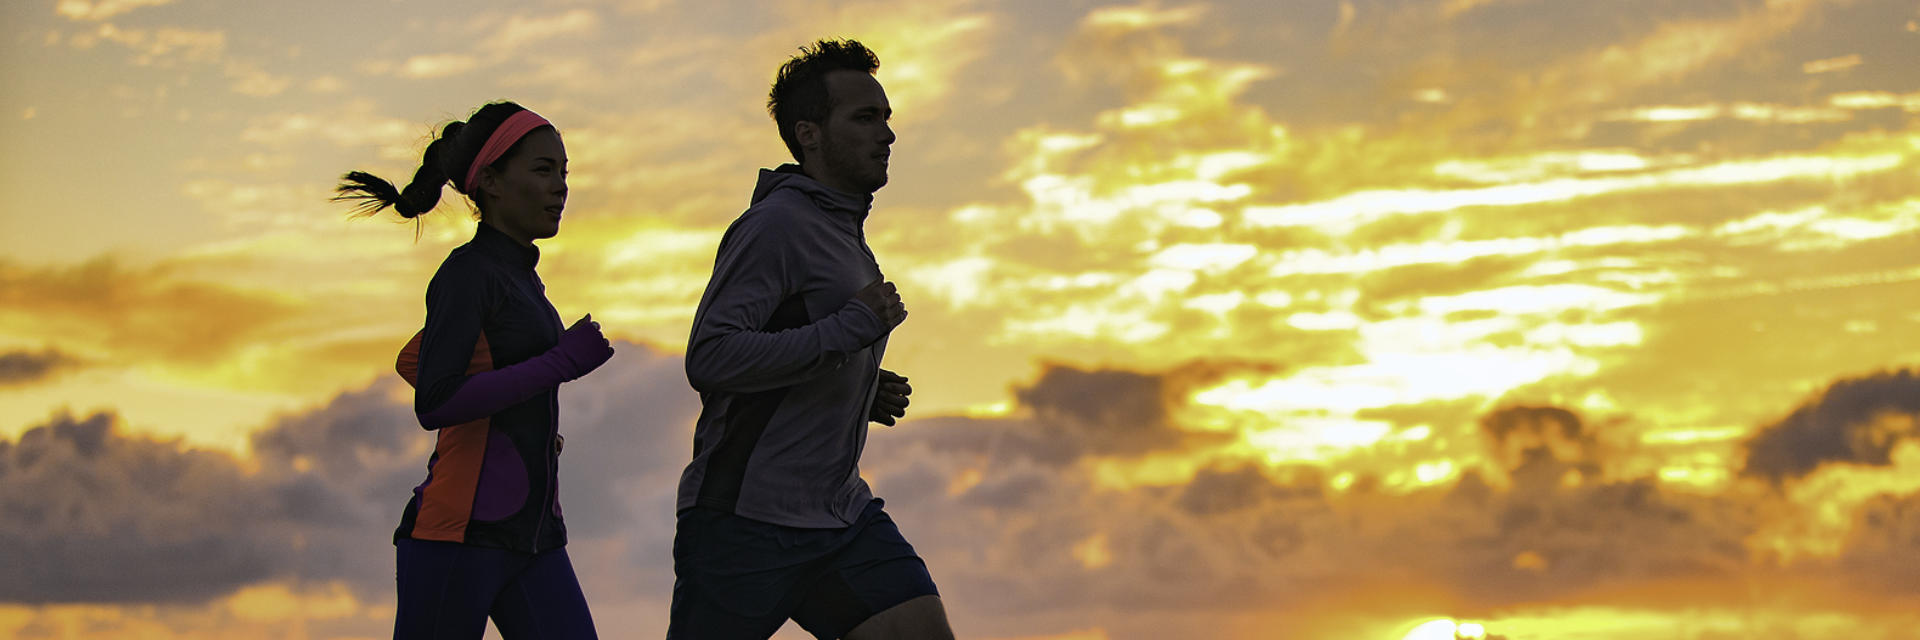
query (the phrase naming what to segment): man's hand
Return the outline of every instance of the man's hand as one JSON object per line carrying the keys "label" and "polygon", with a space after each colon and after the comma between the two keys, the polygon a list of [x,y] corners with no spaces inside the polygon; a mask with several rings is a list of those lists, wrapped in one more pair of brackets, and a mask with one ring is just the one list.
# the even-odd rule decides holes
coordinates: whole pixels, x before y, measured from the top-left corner
{"label": "man's hand", "polygon": [[855,299],[864,304],[878,316],[889,330],[903,322],[907,313],[893,283],[886,281],[882,278],[878,278],[855,294]]}
{"label": "man's hand", "polygon": [[909,402],[908,397],[912,392],[912,388],[907,382],[907,378],[885,369],[879,369],[878,389],[869,414],[870,421],[889,426],[895,425],[897,419],[903,417]]}

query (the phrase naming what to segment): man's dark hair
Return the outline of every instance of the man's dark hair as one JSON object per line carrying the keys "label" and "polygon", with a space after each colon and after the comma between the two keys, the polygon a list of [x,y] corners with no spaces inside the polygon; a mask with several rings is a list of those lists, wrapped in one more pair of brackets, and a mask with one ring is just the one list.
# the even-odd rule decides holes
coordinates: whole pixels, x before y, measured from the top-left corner
{"label": "man's dark hair", "polygon": [[800,48],[801,54],[787,61],[780,69],[770,92],[767,109],[777,125],[781,137],[797,162],[802,161],[802,151],[794,131],[796,122],[807,121],[824,124],[833,108],[825,78],[831,71],[846,70],[874,73],[880,64],[876,55],[860,42],[850,39],[837,40],[824,39]]}

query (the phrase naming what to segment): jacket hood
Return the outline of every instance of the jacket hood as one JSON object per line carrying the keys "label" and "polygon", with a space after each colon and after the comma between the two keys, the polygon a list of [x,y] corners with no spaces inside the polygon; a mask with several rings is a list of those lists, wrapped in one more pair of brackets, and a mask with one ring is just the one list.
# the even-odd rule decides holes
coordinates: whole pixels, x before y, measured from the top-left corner
{"label": "jacket hood", "polygon": [[864,222],[871,209],[873,198],[872,194],[858,195],[849,194],[832,189],[807,176],[797,164],[785,164],[775,169],[760,169],[751,204],[757,205],[777,191],[783,189],[794,189],[804,195],[822,210],[831,213],[842,213],[850,217],[856,226]]}

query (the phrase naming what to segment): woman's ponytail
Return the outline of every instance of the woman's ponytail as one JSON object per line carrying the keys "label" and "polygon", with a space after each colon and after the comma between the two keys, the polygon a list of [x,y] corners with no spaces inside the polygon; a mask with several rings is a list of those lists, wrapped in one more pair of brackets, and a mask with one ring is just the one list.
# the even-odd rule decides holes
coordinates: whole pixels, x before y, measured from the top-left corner
{"label": "woman's ponytail", "polygon": [[465,194],[465,188],[459,181],[464,178],[484,142],[507,117],[525,108],[511,102],[497,102],[483,106],[465,122],[455,121],[447,124],[423,152],[421,163],[408,185],[402,190],[387,180],[363,171],[352,171],[343,175],[332,200],[353,203],[355,217],[370,216],[390,207],[404,219],[413,219],[433,210],[440,200],[442,189],[452,180],[455,190]]}
{"label": "woman's ponytail", "polygon": [[430,143],[423,153],[421,165],[403,191],[387,180],[363,171],[353,171],[344,175],[333,201],[354,201],[355,216],[370,216],[390,206],[403,218],[411,219],[430,211],[438,204],[442,188],[449,180],[445,157],[465,124],[457,121],[447,124],[440,136]]}

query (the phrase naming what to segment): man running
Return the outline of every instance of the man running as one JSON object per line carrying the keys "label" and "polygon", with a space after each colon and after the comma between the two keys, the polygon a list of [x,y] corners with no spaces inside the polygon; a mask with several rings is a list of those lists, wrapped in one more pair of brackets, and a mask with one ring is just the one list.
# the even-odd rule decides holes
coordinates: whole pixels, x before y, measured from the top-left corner
{"label": "man running", "polygon": [[670,639],[704,640],[769,637],[790,618],[819,639],[938,639],[954,637],[930,573],[858,473],[869,421],[890,425],[904,414],[911,388],[905,378],[880,368],[889,332],[908,315],[892,283],[885,281],[863,235],[874,192],[887,183],[891,107],[877,78],[878,57],[856,40],[821,40],[781,66],[771,91],[768,108],[797,164],[761,171],[749,206],[721,238],[712,276],[698,307],[685,359],[688,377],[704,404],[694,435],[694,455],[679,484]]}

